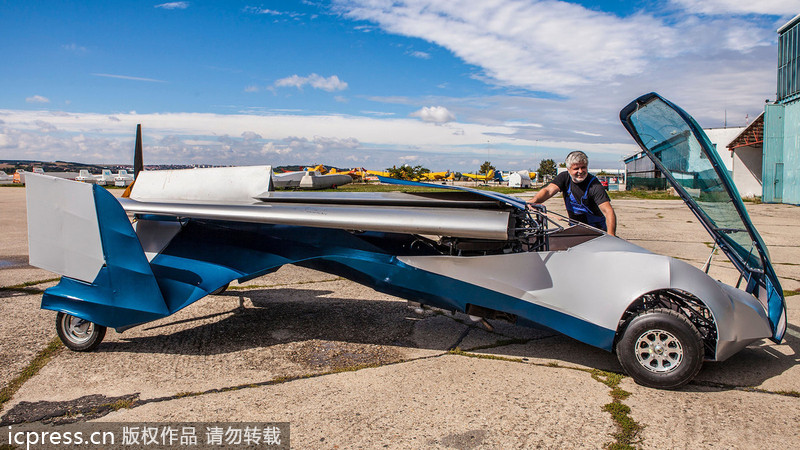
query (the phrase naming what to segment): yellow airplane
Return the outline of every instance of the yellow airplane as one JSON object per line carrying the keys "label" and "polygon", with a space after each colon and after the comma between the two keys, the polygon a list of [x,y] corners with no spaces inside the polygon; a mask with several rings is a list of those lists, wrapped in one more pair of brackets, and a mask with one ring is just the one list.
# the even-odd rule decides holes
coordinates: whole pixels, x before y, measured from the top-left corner
{"label": "yellow airplane", "polygon": [[383,171],[366,170],[365,172],[368,174],[373,175],[385,177],[391,177],[391,175],[389,172]]}
{"label": "yellow airplane", "polygon": [[327,170],[322,163],[318,165],[313,167],[307,167],[303,170],[310,171],[315,171],[319,173],[320,174],[324,174],[328,171]]}
{"label": "yellow airplane", "polygon": [[494,170],[490,170],[487,174],[482,175],[478,174],[462,173],[462,176],[465,177],[479,181],[483,181],[486,182],[490,180],[493,180],[495,175],[495,171]]}
{"label": "yellow airplane", "polygon": [[436,181],[446,179],[451,179],[455,176],[448,170],[443,172],[433,172],[425,173],[421,175],[423,179],[430,181]]}
{"label": "yellow airplane", "polygon": [[364,178],[367,174],[365,169],[361,168],[353,168],[348,170],[346,169],[342,170],[338,170],[335,168],[331,168],[327,174],[335,174],[348,175],[355,180],[359,180]]}

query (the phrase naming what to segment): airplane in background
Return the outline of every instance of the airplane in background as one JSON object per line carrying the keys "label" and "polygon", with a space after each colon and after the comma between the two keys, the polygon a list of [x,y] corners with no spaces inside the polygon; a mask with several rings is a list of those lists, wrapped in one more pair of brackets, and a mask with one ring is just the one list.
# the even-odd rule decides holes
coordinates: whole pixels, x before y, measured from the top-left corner
{"label": "airplane in background", "polygon": [[[438,181],[446,179],[450,180],[454,179],[454,174],[448,170],[449,171],[437,172],[430,172],[421,174],[419,179],[415,179],[410,181]],[[393,178],[391,173],[387,171],[366,170],[360,169],[365,173],[376,177]]]}
{"label": "airplane in background", "polygon": [[87,170],[80,170],[78,176],[74,179],[77,181],[81,182],[94,184],[97,180],[97,177],[93,175]]}
{"label": "airplane in background", "polygon": [[319,164],[319,165],[312,167],[308,167],[304,168],[304,171],[311,172],[317,172],[318,174],[323,175],[327,173],[328,171],[323,164]]}
{"label": "airplane in background", "polygon": [[451,180],[454,178],[454,174],[448,170],[441,172],[431,172],[425,173],[421,175],[424,180],[433,181],[438,181],[447,179]]}
{"label": "airplane in background", "polygon": [[102,186],[113,185],[115,181],[115,176],[110,169],[103,169],[100,175],[93,175],[96,179],[95,183]]}
{"label": "airplane in background", "polygon": [[0,171],[0,182],[12,182],[13,180],[13,176],[9,175],[4,171]]}
{"label": "airplane in background", "polygon": [[127,170],[119,170],[117,174],[114,177],[114,185],[118,187],[126,187],[133,183],[134,179],[133,175],[128,173]]}
{"label": "airplane in background", "polygon": [[482,181],[485,183],[491,180],[496,180],[495,174],[495,170],[491,169],[487,174],[480,174],[462,173],[462,177],[469,178],[478,181]]}
{"label": "airplane in background", "polygon": [[365,172],[370,175],[372,175],[382,177],[391,178],[391,174],[389,172],[385,171],[366,170]]}
{"label": "airplane in background", "polygon": [[507,178],[507,182],[509,187],[522,188],[532,188],[532,181],[529,174],[528,170],[520,170],[522,171],[514,172],[510,173]]}
{"label": "airplane in background", "polygon": [[277,174],[272,172],[272,183],[275,188],[319,189],[333,188],[351,183],[353,179],[349,174],[322,174],[313,170],[305,170],[303,171],[288,172]]}

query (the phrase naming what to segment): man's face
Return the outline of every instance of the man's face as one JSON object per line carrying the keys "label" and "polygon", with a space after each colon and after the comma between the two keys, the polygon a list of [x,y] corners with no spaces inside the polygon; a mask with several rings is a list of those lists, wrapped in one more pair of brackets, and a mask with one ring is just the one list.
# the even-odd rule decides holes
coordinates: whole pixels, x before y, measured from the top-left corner
{"label": "man's face", "polygon": [[572,164],[568,169],[568,172],[571,178],[574,183],[578,183],[582,182],[587,178],[588,174],[588,169],[587,164],[581,163]]}

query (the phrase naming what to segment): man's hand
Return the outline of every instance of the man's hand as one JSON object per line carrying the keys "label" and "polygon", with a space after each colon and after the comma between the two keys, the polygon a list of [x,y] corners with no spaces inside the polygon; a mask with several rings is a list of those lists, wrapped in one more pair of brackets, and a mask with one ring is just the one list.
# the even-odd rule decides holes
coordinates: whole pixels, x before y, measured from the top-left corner
{"label": "man's hand", "polygon": [[616,217],[615,212],[612,207],[610,200],[609,202],[605,202],[599,205],[598,206],[600,210],[604,216],[606,220],[607,233],[612,236],[616,236]]}
{"label": "man's hand", "polygon": [[535,203],[531,201],[527,201],[526,203],[527,209],[542,211],[545,211],[545,207],[543,204],[539,203]]}

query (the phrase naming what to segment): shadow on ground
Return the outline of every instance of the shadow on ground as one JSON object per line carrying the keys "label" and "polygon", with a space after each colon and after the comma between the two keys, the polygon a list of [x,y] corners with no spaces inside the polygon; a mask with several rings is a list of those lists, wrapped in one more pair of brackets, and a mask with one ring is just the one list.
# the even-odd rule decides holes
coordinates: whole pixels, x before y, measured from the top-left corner
{"label": "shadow on ground", "polygon": [[[446,351],[458,345],[465,349],[483,348],[482,353],[529,358],[544,358],[603,370],[622,371],[614,355],[547,330],[515,326],[494,320],[495,332],[491,333],[471,322],[464,315],[419,317],[409,311],[404,301],[381,301],[328,297],[334,291],[303,289],[279,289],[226,292],[225,297],[245,296],[251,300],[253,306],[198,317],[141,325],[146,336],[120,336],[120,341],[102,343],[98,352],[115,352],[210,355],[290,343],[297,343],[315,347],[308,352],[346,358],[341,362],[354,363],[373,361],[376,355],[337,354],[336,343],[394,346]],[[730,386],[758,386],[798,365],[800,339],[788,333],[783,346],[776,346],[767,340],[749,347],[725,362],[706,362],[698,380]],[[425,339],[437,330],[450,337],[444,339]],[[427,323],[428,331],[419,334],[420,323]],[[790,325],[797,335],[800,328]]]}

